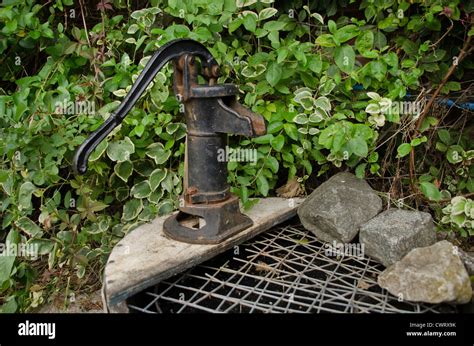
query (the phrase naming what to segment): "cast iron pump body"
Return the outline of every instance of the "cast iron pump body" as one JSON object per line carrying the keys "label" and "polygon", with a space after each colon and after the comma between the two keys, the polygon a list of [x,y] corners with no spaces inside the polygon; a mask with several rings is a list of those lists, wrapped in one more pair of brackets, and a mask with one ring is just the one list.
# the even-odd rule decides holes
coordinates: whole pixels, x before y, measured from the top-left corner
{"label": "cast iron pump body", "polygon": [[[172,59],[174,70],[174,91],[177,97],[184,105],[187,128],[185,161],[184,190],[178,213],[166,218],[163,227],[164,233],[171,238],[184,242],[202,244],[216,244],[251,226],[254,222],[240,211],[238,198],[231,193],[227,181],[227,162],[218,159],[227,142],[227,134],[235,134],[253,137],[266,134],[266,127],[263,117],[245,108],[237,101],[238,87],[233,84],[216,84],[216,80],[219,75],[219,66],[209,51],[198,42],[186,39],[172,41],[161,47],[151,58],[125,98],[118,108],[77,150],[73,162],[73,169],[79,174],[85,174],[89,156],[98,145],[114,128],[120,124],[162,67]],[[199,65],[195,57],[200,59],[201,74],[208,83],[198,84]]]}

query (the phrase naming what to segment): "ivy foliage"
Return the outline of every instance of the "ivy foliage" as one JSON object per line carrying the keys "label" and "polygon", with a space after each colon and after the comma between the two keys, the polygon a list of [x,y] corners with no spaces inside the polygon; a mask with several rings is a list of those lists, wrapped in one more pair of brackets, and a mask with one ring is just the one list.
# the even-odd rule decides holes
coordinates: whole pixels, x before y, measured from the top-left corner
{"label": "ivy foliage", "polygon": [[[112,247],[130,230],[160,214],[167,214],[178,207],[178,197],[182,192],[185,126],[180,107],[170,88],[172,70],[169,66],[162,70],[122,124],[91,155],[88,175],[78,177],[71,172],[71,161],[75,150],[113,111],[127,93],[150,57],[159,47],[173,39],[192,38],[209,48],[221,66],[220,83],[231,82],[241,86],[240,102],[266,118],[268,130],[266,135],[254,139],[231,137],[228,145],[257,150],[257,163],[229,162],[229,182],[246,207],[251,207],[256,197],[273,195],[276,186],[295,179],[303,185],[336,167],[354,170],[359,177],[395,174],[391,165],[416,149],[421,153],[432,145],[442,157],[423,164],[427,171],[415,182],[427,198],[433,201],[474,191],[472,161],[473,142],[464,132],[444,129],[437,132],[440,121],[434,114],[425,118],[418,134],[408,139],[404,125],[417,114],[403,114],[391,105],[405,101],[422,90],[442,85],[442,95],[462,90],[462,77],[474,67],[470,59],[456,60],[464,41],[473,34],[472,23],[473,0],[461,5],[459,0],[405,1],[401,0],[319,1],[308,6],[306,1],[278,2],[271,0],[157,0],[132,2],[121,0],[102,0],[83,7],[83,1],[55,0],[49,2],[4,0],[0,9],[0,220],[0,240],[6,244],[35,249],[35,258],[23,252],[0,257],[0,309],[4,312],[30,310],[44,303],[53,293],[67,289],[79,289],[83,283],[97,283],[100,271]],[[456,200],[452,208],[443,211],[459,227],[457,210],[461,202]],[[459,64],[448,82],[442,83],[453,63]],[[391,155],[387,146],[387,137],[395,145],[396,153]],[[465,208],[466,219],[472,219],[472,209]]]}

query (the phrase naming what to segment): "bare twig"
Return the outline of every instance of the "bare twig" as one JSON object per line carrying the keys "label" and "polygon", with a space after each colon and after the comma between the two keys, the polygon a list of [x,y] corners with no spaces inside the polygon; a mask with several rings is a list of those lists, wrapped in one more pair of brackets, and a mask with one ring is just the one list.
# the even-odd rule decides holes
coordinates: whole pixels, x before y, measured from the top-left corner
{"label": "bare twig", "polygon": [[83,0],[80,0],[79,2],[80,6],[82,19],[86,35],[86,37],[89,47],[91,47],[91,43],[89,37],[89,35],[86,23],[84,11],[83,6]]}
{"label": "bare twig", "polygon": [[437,46],[449,33],[452,29],[453,29],[454,25],[453,21],[449,18],[451,24],[450,25],[444,34],[434,43],[429,46],[431,48],[433,48]]}
{"label": "bare twig", "polygon": [[[457,58],[457,63],[455,64],[453,63],[445,75],[443,79],[424,108],[418,119],[415,129],[415,133],[413,137],[417,135],[422,124],[437,97],[446,83],[454,72],[461,61],[473,51],[474,47],[471,46],[471,36],[469,36],[465,42]],[[415,164],[414,147],[411,148],[410,157],[409,168],[412,188],[416,191],[419,191],[415,183],[414,173],[415,169]]]}

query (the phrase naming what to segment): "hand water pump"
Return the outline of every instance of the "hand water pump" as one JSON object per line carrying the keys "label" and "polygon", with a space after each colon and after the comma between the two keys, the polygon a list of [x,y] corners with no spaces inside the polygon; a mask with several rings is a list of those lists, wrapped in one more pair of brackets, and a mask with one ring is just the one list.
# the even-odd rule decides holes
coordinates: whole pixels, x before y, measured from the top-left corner
{"label": "hand water pump", "polygon": [[[73,167],[76,173],[83,174],[87,171],[88,158],[93,151],[110,132],[121,123],[160,70],[167,62],[172,61],[174,70],[174,91],[179,100],[184,104],[185,116],[187,127],[183,200],[178,213],[172,215],[164,223],[163,230],[166,235],[178,241],[201,244],[216,244],[251,226],[254,222],[240,211],[238,198],[231,193],[227,181],[227,162],[218,159],[220,152],[225,148],[228,133],[253,137],[266,134],[266,127],[263,117],[245,108],[237,101],[238,87],[233,84],[215,84],[219,73],[219,66],[209,51],[200,43],[187,39],[173,40],[161,47],[151,58],[125,98],[116,111],[94,132],[82,144],[75,153]],[[198,72],[208,83],[198,84]]]}

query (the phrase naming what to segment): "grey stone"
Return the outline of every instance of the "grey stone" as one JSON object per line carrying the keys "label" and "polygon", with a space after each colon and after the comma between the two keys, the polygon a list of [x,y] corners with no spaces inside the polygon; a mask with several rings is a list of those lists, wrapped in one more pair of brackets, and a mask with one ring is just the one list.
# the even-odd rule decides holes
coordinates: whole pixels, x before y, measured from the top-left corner
{"label": "grey stone", "polygon": [[474,275],[474,253],[470,252],[465,252],[461,250],[459,250],[460,257],[464,264],[467,271],[470,276]]}
{"label": "grey stone", "polygon": [[449,242],[444,240],[427,247],[413,249],[400,261],[391,266],[379,275],[378,279],[378,283],[381,287],[386,289],[392,294],[404,300],[416,302],[436,303],[447,302],[462,304],[468,303],[472,297],[472,290],[468,274],[459,256],[458,249]]}
{"label": "grey stone", "polygon": [[377,215],[382,208],[382,200],[370,186],[363,180],[350,173],[338,173],[330,178],[311,193],[298,209],[298,214],[303,225],[307,229],[312,232],[320,239],[327,242],[349,242],[357,235],[360,225]]}
{"label": "grey stone", "polygon": [[436,234],[435,227],[430,214],[424,212],[403,210],[394,208],[381,213],[360,227],[359,242],[364,245],[365,255],[369,256],[387,267],[403,258],[408,252],[417,247],[425,247],[436,243]]}

